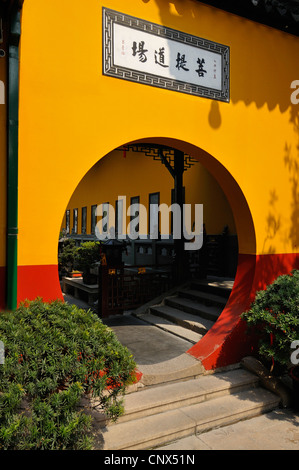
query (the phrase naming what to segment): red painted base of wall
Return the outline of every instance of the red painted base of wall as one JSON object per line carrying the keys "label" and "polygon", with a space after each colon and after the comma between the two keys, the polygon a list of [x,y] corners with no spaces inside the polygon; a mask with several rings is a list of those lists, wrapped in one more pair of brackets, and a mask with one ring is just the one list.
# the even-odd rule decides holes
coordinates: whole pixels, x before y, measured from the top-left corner
{"label": "red painted base of wall", "polygon": [[58,299],[63,299],[63,298],[59,281],[58,269],[57,265],[41,265],[37,266],[18,266],[18,305],[21,301],[28,300],[33,300],[40,296],[46,302]]}
{"label": "red painted base of wall", "polygon": [[0,269],[0,310],[3,310],[5,307],[6,287],[6,268],[1,266]]}
{"label": "red painted base of wall", "polygon": [[225,308],[217,321],[208,333],[195,345],[186,352],[199,359],[207,370],[223,367],[240,361],[245,356],[253,353],[257,346],[254,339],[250,337],[246,334],[246,326],[245,322],[241,320],[240,315],[249,308],[255,297],[256,291],[264,289],[280,275],[290,273],[292,269],[299,269],[299,254],[294,254],[272,255],[240,255],[239,258],[238,268],[232,292]]}

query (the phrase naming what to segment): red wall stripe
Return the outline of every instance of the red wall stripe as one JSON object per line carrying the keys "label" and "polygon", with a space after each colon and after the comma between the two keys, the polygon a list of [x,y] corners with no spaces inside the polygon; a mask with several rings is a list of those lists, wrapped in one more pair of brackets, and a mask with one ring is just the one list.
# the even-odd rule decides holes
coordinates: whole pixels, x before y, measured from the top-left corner
{"label": "red wall stripe", "polygon": [[57,265],[37,265],[33,266],[18,266],[18,305],[21,301],[28,300],[33,300],[40,296],[45,302],[57,299],[63,299],[59,281],[58,269]]}

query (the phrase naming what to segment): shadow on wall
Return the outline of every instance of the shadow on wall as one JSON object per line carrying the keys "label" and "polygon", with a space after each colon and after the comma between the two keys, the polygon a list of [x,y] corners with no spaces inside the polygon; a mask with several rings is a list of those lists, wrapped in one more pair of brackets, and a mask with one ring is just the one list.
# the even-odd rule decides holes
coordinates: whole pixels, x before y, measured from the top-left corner
{"label": "shadow on wall", "polygon": [[[191,0],[140,0],[144,3],[155,1],[159,9],[161,24],[167,26],[171,24],[174,29],[182,30],[182,16],[188,24],[189,32],[197,36],[199,31],[203,32],[199,35],[226,45],[234,44],[233,51],[231,49],[231,78],[234,82],[230,92],[230,99],[232,103],[243,102],[247,107],[253,102],[258,109],[266,105],[269,111],[273,110],[278,106],[281,113],[286,111],[291,107],[290,97],[291,93],[290,86],[293,80],[297,79],[296,59],[287,67],[283,66],[282,58],[288,56],[290,46],[294,47],[294,36],[254,22],[203,4],[199,5]],[[221,104],[212,100],[209,116],[209,122],[212,128],[217,129],[221,124]],[[203,19],[201,13],[203,9],[207,11],[213,9],[213,15],[223,27],[214,29],[212,20]],[[230,15],[230,27],[227,29],[226,16]],[[273,42],[275,42],[275,57],[268,51],[273,49]],[[250,38],[253,40],[240,41],[240,37]],[[213,30],[213,37],[211,37],[211,30]]]}
{"label": "shadow on wall", "polygon": [[269,198],[269,205],[270,209],[266,221],[266,236],[263,245],[263,252],[269,254],[275,254],[275,249],[271,244],[280,231],[284,247],[288,247],[291,241],[292,252],[298,252],[299,240],[299,106],[291,106],[290,115],[290,121],[293,125],[297,138],[297,143],[296,147],[286,142],[283,150],[283,161],[291,185],[286,189],[291,191],[291,201],[290,214],[291,229],[283,231],[284,223],[289,214],[286,210],[286,214],[279,212],[278,206],[279,200],[275,187],[270,191]]}
{"label": "shadow on wall", "polygon": [[[290,114],[290,122],[294,125],[294,130],[297,136],[297,143],[295,146],[286,142],[282,151],[284,164],[290,183],[286,190],[291,192],[291,207],[283,213],[278,207],[279,200],[275,188],[270,193],[269,205],[270,207],[266,222],[266,231],[267,235],[264,241],[264,253],[270,255],[276,255],[263,257],[263,261],[260,264],[260,279],[268,279],[268,284],[274,281],[278,274],[287,274],[293,269],[299,269],[299,253],[298,249],[299,243],[299,105],[291,107]],[[286,248],[291,246],[291,252],[284,255],[280,255],[276,253],[271,242],[276,236],[280,236],[283,244]],[[256,290],[260,290],[265,288],[265,284],[261,281],[256,284]],[[290,228],[284,230],[284,224],[289,217],[291,223],[286,225]]]}
{"label": "shadow on wall", "polygon": [[[263,245],[263,253],[268,256],[259,256],[257,262],[257,272],[260,278],[256,277],[254,287],[256,291],[264,289],[269,284],[273,282],[278,275],[289,273],[293,269],[299,269],[299,253],[298,249],[299,243],[299,105],[290,107],[290,121],[293,125],[297,138],[297,144],[290,144],[286,141],[283,149],[281,149],[286,175],[290,182],[285,191],[291,191],[291,206],[282,211],[279,197],[275,188],[272,189],[269,194],[269,211],[266,220],[266,235]],[[285,248],[285,254],[276,253],[275,246],[275,237],[280,237],[279,240]]]}
{"label": "shadow on wall", "polygon": [[285,152],[284,161],[286,168],[288,171],[291,184],[292,197],[291,214],[291,229],[288,238],[292,241],[293,249],[298,252],[299,240],[299,105],[291,107],[291,113],[290,122],[292,122],[297,135],[297,144],[296,148],[291,148],[291,146],[286,143],[285,148]]}
{"label": "shadow on wall", "polygon": [[[241,101],[247,106],[254,102],[258,109],[266,105],[271,112],[278,105],[281,112],[285,112],[290,106],[291,82],[297,78],[296,60],[292,65],[287,67],[283,66],[282,58],[289,56],[290,46],[294,47],[294,37],[282,32],[228,13],[219,9],[202,4],[200,6],[192,0],[142,0],[143,3],[155,2],[158,7],[162,24],[166,26],[171,24],[174,29],[182,30],[182,16],[187,23],[189,31],[198,37],[198,31],[202,31],[202,37],[227,45],[235,44],[231,55],[231,73],[234,78],[234,85],[231,90],[231,102],[236,103]],[[212,17],[209,22],[203,20],[201,13],[203,9],[207,11],[213,10],[213,17],[218,19],[217,24],[224,24],[221,28],[213,29]],[[275,60],[269,50],[273,50],[273,42],[276,38],[275,47]],[[230,28],[226,27],[226,16],[230,14]],[[211,113],[215,112],[216,106],[211,103]],[[240,41],[240,37],[248,38],[248,40]],[[215,122],[219,124],[219,115]],[[213,30],[213,39],[211,35],[210,30]],[[250,85],[245,77],[249,77]],[[259,45],[254,48],[253,44]]]}
{"label": "shadow on wall", "polygon": [[[299,105],[292,105],[290,97],[292,92],[291,83],[298,78],[298,68],[295,60],[284,66],[281,58],[290,56],[290,49],[294,54],[295,37],[291,35],[275,29],[237,16],[216,8],[189,0],[142,0],[143,3],[155,2],[159,10],[161,21],[165,26],[171,25],[178,30],[182,29],[182,16],[188,25],[189,32],[197,35],[201,30],[201,36],[233,47],[231,51],[231,78],[233,82],[230,99],[233,104],[241,102],[248,106],[254,103],[257,108],[267,107],[268,111],[273,111],[277,106],[281,114],[290,111],[290,120],[298,137],[298,144],[296,148],[287,142],[282,150],[284,165],[288,173],[291,184],[292,197],[291,218],[291,230],[284,229],[285,221],[287,216],[279,209],[279,195],[275,187],[270,191],[268,203],[269,207],[266,222],[266,235],[263,245],[263,253],[275,255],[275,238],[279,237],[286,249],[292,244],[292,252],[298,252],[299,234],[299,179],[298,175],[299,165]],[[208,119],[210,126],[214,129],[218,129],[222,125],[221,108],[227,104],[211,100]],[[208,12],[213,10],[213,18],[217,19],[217,24],[222,26],[213,29],[213,19],[208,14],[203,17],[202,11]],[[275,41],[275,55],[268,53],[273,47]],[[226,20],[228,14],[230,18],[229,29]],[[249,38],[244,40],[240,41],[240,37]],[[297,41],[298,47],[299,54],[299,41]]]}

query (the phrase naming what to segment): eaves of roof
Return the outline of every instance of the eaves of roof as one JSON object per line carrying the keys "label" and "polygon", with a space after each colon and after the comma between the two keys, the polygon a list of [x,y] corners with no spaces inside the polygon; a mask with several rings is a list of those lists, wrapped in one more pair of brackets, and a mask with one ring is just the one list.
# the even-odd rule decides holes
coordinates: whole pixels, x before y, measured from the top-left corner
{"label": "eaves of roof", "polygon": [[218,0],[200,0],[201,3],[207,4],[234,14],[251,20],[283,31],[287,33],[299,36],[299,0]]}

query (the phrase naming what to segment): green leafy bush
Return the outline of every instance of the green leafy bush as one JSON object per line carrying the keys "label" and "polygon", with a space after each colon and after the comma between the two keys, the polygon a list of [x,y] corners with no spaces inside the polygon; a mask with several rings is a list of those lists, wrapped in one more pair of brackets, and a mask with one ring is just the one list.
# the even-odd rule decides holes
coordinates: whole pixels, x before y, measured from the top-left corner
{"label": "green leafy bush", "polygon": [[271,370],[276,366],[277,372],[282,373],[286,371],[290,366],[291,346],[292,342],[299,339],[299,270],[294,270],[291,274],[279,276],[273,283],[268,286],[266,290],[257,292],[256,297],[250,309],[242,314],[242,318],[246,321],[250,329],[254,328],[259,340],[259,353],[262,359],[267,363],[271,364]]}
{"label": "green leafy bush", "polygon": [[76,255],[75,262],[76,267],[84,272],[94,265],[98,261],[100,261],[100,242],[92,241],[88,241],[82,243],[77,249]]}
{"label": "green leafy bush", "polygon": [[58,257],[59,269],[66,272],[68,271],[72,271],[75,265],[77,250],[78,249],[75,244],[75,240],[70,238],[67,238],[62,244],[59,251]]}
{"label": "green leafy bush", "polygon": [[122,399],[126,385],[134,381],[134,372],[136,365],[128,349],[121,345],[110,328],[106,327],[96,315],[60,301],[45,303],[38,299],[36,301],[25,303],[14,312],[5,312],[0,314],[0,339],[5,345],[5,362],[0,367],[0,449],[88,449],[93,446],[90,438],[91,418],[78,409],[78,404],[85,393],[99,398],[103,409],[111,419],[116,419],[123,412]]}

